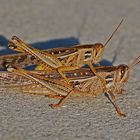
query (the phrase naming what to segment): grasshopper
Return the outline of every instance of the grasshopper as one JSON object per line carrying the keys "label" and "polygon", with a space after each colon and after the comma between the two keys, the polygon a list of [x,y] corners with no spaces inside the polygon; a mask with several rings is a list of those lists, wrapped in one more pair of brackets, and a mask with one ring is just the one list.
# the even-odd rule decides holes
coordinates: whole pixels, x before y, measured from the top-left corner
{"label": "grasshopper", "polygon": [[69,51],[62,56],[60,56],[60,59],[53,55],[48,52],[44,52],[40,50],[33,48],[15,36],[13,36],[10,43],[9,44],[9,48],[21,52],[25,52],[30,54],[42,61],[43,62],[39,63],[37,69],[43,69],[49,71],[56,70],[68,83],[70,82],[69,80],[64,74],[65,71],[69,71],[73,70],[78,69],[86,64],[89,66],[92,71],[100,80],[102,84],[102,88],[104,92],[105,90],[105,82],[98,74],[93,66],[93,64],[98,64],[101,58],[101,56],[105,48],[105,47],[112,37],[119,27],[123,21],[122,19],[120,23],[115,30],[104,45],[100,43],[93,44],[79,45],[70,48],[71,51]]}
{"label": "grasshopper", "polygon": [[[62,59],[70,57],[71,55],[75,55],[72,53],[74,53],[80,49],[83,49],[84,51],[84,48],[90,49],[90,48],[94,50],[94,54],[96,54],[95,56],[91,56],[93,57],[93,61],[96,61],[93,63],[99,63],[99,62],[101,58],[103,50],[104,52],[105,47],[111,39],[115,33],[116,32],[123,21],[123,18],[122,20],[115,30],[111,35],[104,45],[100,43],[91,44],[87,44],[74,46],[70,48],[69,47],[67,48],[68,47],[62,48],[56,48],[44,50],[46,53],[46,51],[51,54],[58,58],[58,59]],[[40,60],[38,59],[37,61],[35,57],[27,53],[22,53],[18,54],[10,55],[0,56],[0,68],[4,68],[4,64],[7,63],[11,63],[15,65],[17,65],[21,67],[24,67],[32,65],[39,63],[40,65]],[[22,49],[16,48],[13,45],[14,49],[15,50],[16,50],[20,52],[27,52],[23,50]],[[89,57],[87,56],[91,54],[89,53],[88,55],[88,51],[86,54],[85,52],[85,57]]]}
{"label": "grasshopper", "polygon": [[[60,79],[56,80],[55,80],[58,75],[56,72],[53,76],[49,77],[50,75],[49,73],[46,77],[42,72],[32,72],[16,67],[7,66],[7,70],[11,72],[13,72],[26,78],[34,82],[26,85],[25,88],[22,84],[22,90],[26,92],[28,92],[28,88],[30,92],[39,92],[39,90],[43,92],[43,94],[47,94],[47,97],[60,99],[59,103],[55,104],[52,104],[51,107],[56,108],[62,106],[69,96],[73,95],[86,96],[96,96],[100,93],[102,85],[96,75],[94,75],[90,69],[80,69],[72,73],[72,71],[65,74],[71,79],[71,82],[75,82],[75,86],[74,88],[68,84],[59,76]],[[121,112],[119,108],[115,103],[115,92],[120,95],[122,94],[123,88],[128,80],[130,71],[134,66],[140,62],[140,56],[139,56],[129,65],[122,64],[117,66],[104,66],[96,67],[96,70],[101,77],[106,81],[106,90],[104,93],[112,103],[117,111],[118,115],[123,116],[125,116],[125,114]],[[36,88],[34,89],[31,91],[31,88]],[[59,80],[62,79],[62,81]],[[50,94],[48,93],[51,92]]]}

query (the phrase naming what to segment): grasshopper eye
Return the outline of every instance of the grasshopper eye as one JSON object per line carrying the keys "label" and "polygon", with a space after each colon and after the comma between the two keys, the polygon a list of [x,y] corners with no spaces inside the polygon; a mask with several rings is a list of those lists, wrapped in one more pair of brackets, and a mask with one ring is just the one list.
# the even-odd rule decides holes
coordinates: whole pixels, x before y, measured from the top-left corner
{"label": "grasshopper eye", "polygon": [[121,70],[121,79],[122,79],[125,73],[125,71],[123,70]]}
{"label": "grasshopper eye", "polygon": [[128,75],[128,67],[125,67],[125,68],[121,70],[121,79]]}
{"label": "grasshopper eye", "polygon": [[123,70],[121,70],[121,74],[124,74],[125,71]]}

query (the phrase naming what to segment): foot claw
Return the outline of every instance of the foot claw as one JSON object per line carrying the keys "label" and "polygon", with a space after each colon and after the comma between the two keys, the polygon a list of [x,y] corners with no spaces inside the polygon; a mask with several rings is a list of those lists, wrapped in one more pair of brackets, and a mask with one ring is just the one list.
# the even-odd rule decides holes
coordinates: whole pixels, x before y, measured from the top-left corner
{"label": "foot claw", "polygon": [[56,109],[60,107],[58,104],[50,104],[49,106],[54,109]]}
{"label": "foot claw", "polygon": [[117,114],[122,117],[126,117],[127,116],[123,113],[121,112]]}

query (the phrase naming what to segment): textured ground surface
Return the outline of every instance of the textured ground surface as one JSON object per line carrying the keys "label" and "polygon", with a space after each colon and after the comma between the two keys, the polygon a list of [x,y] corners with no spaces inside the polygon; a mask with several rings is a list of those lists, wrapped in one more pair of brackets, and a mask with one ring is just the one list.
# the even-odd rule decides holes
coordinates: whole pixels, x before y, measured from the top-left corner
{"label": "textured ground surface", "polygon": [[[105,52],[104,57],[105,60],[111,61],[116,53],[115,65],[122,63],[128,64],[132,59],[140,54],[140,0],[118,0],[113,2],[112,0],[105,1],[89,0],[44,0],[40,1],[36,0],[11,0],[13,1],[5,0],[0,0],[0,40],[1,48],[0,55],[12,52],[7,49],[8,38],[11,38],[12,35],[16,35],[32,44],[33,46],[41,48],[47,48],[71,45],[81,43],[89,43],[100,42],[104,43],[108,36],[120,21],[122,17],[125,17],[125,21]],[[47,105],[53,101],[42,96],[33,95],[18,93],[12,91],[0,91],[0,140],[33,140],[40,140],[69,140],[74,139],[74,140],[111,139],[119,139],[136,140],[140,139],[140,95],[139,97],[140,89],[140,65],[138,65],[132,73],[126,88],[128,93],[118,98],[118,102],[123,111],[128,115],[125,119],[116,116],[114,109],[104,96],[101,95],[95,99],[96,98],[79,98],[69,99],[65,106],[57,110],[53,110]]]}

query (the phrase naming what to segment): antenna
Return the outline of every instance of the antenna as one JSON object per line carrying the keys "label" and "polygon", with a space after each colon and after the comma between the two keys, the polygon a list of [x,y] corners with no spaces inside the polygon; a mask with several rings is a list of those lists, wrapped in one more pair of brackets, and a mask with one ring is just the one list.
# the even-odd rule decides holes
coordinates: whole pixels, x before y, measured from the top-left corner
{"label": "antenna", "polygon": [[105,47],[108,43],[112,38],[120,26],[124,20],[123,18],[117,27],[111,35],[104,45]]}
{"label": "antenna", "polygon": [[129,68],[132,68],[139,63],[140,63],[140,56],[138,56],[138,57],[134,59],[134,60],[129,66]]}

